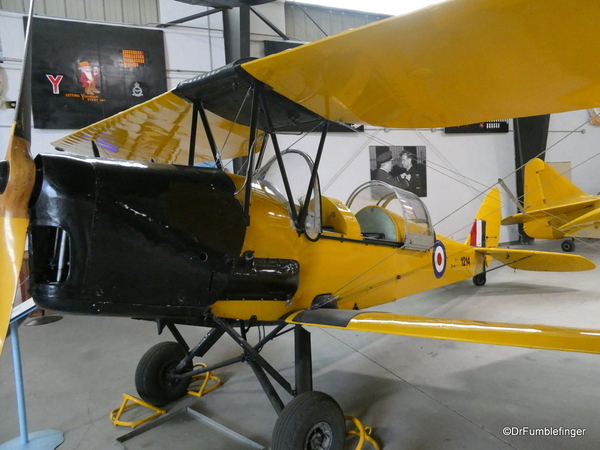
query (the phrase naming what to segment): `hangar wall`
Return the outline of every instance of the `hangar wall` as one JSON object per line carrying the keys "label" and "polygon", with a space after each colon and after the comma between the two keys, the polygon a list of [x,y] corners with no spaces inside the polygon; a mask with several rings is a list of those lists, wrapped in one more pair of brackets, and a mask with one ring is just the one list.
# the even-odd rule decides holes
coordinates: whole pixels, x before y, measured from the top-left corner
{"label": "hangar wall", "polygon": [[[323,194],[345,201],[355,187],[370,178],[369,145],[426,146],[428,195],[424,200],[431,214],[438,233],[462,240],[467,236],[473,216],[481,203],[476,197],[502,178],[514,191],[514,146],[512,130],[505,134],[483,135],[447,135],[441,130],[391,130],[366,127],[366,135],[345,133],[330,133],[322,163],[321,182]],[[180,81],[224,65],[224,46],[222,21],[219,13],[165,29],[168,87],[172,88]],[[600,127],[590,124],[587,110],[553,115],[550,122],[547,161],[570,161],[573,168],[572,180],[588,193],[596,194],[600,189],[596,174],[600,159],[595,157],[599,152]],[[0,66],[4,82],[3,97],[8,100],[17,98],[23,44],[22,15],[0,10],[0,40],[5,60]],[[158,4],[159,22],[164,23],[200,12],[203,8],[169,0],[160,0]],[[280,39],[277,35],[255,16],[251,14],[252,54],[262,56],[264,39]],[[34,153],[51,151],[50,142],[68,133],[68,130],[33,130]],[[278,27],[285,31],[285,9],[282,1],[256,7]],[[282,137],[282,147],[290,146],[312,152],[317,146],[319,136],[309,136],[297,142],[297,137]],[[6,148],[10,124],[13,118],[13,110],[0,109],[0,148]],[[516,230],[503,229],[501,242],[516,240]],[[503,195],[504,207],[503,215],[512,214],[517,209]],[[375,137],[370,143],[367,135]]]}

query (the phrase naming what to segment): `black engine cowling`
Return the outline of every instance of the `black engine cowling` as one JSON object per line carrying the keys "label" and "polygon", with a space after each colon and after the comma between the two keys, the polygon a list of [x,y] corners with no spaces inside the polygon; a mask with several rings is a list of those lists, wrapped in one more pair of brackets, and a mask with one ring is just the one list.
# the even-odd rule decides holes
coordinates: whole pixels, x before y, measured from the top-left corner
{"label": "black engine cowling", "polygon": [[243,245],[246,227],[241,205],[234,196],[235,186],[229,177],[220,170],[193,167],[82,158],[64,155],[41,155],[36,158],[37,171],[36,185],[30,211],[30,254],[31,292],[37,304],[46,309],[76,313],[148,318],[168,318],[188,320],[198,318],[223,294]]}

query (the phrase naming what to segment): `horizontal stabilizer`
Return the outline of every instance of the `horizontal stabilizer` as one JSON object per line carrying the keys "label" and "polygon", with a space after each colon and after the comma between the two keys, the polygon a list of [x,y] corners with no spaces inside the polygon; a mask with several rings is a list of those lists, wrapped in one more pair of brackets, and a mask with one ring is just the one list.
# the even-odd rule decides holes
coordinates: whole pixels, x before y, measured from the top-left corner
{"label": "horizontal stabilizer", "polygon": [[520,213],[518,214],[512,215],[502,219],[501,224],[506,226],[509,225],[520,224],[535,220],[538,218],[532,214],[524,214]]}
{"label": "horizontal stabilizer", "polygon": [[565,204],[548,208],[528,210],[526,214],[521,214],[521,213],[509,216],[502,220],[502,225],[508,225],[519,224],[537,220],[546,220],[550,217],[553,217],[583,209],[595,204],[599,199],[595,197],[587,200]]}
{"label": "horizontal stabilizer", "polygon": [[469,342],[530,348],[591,353],[600,353],[600,330],[577,329],[539,325],[497,323],[458,319],[433,318],[377,312],[366,312],[330,309],[300,311],[291,315],[285,321],[289,323],[310,326],[320,326],[332,328],[388,334]]}
{"label": "horizontal stabilizer", "polygon": [[594,263],[586,258],[578,255],[569,255],[561,253],[535,251],[504,248],[481,248],[476,252],[489,256],[514,269],[534,271],[543,271],[566,272],[593,270],[596,267]]}

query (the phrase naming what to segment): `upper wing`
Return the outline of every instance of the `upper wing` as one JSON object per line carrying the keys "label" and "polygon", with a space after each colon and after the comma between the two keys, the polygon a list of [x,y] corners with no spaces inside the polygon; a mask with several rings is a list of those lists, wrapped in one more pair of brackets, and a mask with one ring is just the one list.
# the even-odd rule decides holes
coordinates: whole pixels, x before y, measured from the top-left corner
{"label": "upper wing", "polygon": [[[246,154],[250,107],[249,90],[257,78],[268,86],[263,92],[272,116],[274,130],[311,129],[323,118],[349,123],[367,123],[378,126],[407,128],[450,126],[488,120],[527,116],[596,107],[600,104],[600,62],[595,49],[595,31],[600,20],[600,3],[593,0],[581,0],[576,6],[561,0],[453,0],[403,16],[394,17],[262,59],[229,65],[182,83],[171,92],[86,128],[54,143],[56,147],[77,153],[91,154],[91,139],[108,156],[132,159],[187,163],[191,119],[190,102],[201,103],[209,113],[215,128],[217,150],[226,158]],[[196,141],[196,161],[212,159],[206,138],[200,127]],[[269,129],[261,118],[257,128]]]}
{"label": "upper wing", "polygon": [[561,253],[533,251],[528,250],[501,248],[479,248],[475,251],[491,257],[515,269],[535,271],[544,271],[563,272],[593,270],[596,267],[594,263],[586,258],[578,255],[569,255]]}
{"label": "upper wing", "polygon": [[379,312],[365,312],[330,309],[320,309],[296,312],[286,318],[286,322],[294,324],[390,334],[500,345],[542,349],[595,353],[600,353],[600,330],[592,330],[534,325],[496,323],[459,319],[432,318]]}
{"label": "upper wing", "polygon": [[505,119],[600,106],[600,59],[594,45],[597,26],[600,21],[600,3],[594,0],[583,0],[574,7],[572,3],[560,0],[453,0],[406,15],[388,19],[243,65],[244,69],[279,93],[330,120],[402,128],[451,126],[495,119]]}

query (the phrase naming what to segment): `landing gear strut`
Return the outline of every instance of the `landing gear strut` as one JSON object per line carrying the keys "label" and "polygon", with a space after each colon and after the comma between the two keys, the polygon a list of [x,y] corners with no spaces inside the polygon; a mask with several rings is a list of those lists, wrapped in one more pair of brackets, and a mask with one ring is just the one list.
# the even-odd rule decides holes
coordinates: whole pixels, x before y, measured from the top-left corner
{"label": "landing gear strut", "polygon": [[[247,362],[250,366],[279,417],[274,427],[272,450],[343,450],[345,439],[345,420],[341,408],[329,395],[312,390],[312,363],[310,333],[299,325],[279,324],[255,345],[251,345],[246,338],[250,327],[262,325],[254,320],[247,322],[225,320],[211,315],[210,319],[214,326],[194,349],[190,349],[173,323],[165,323],[178,342],[164,342],[151,348],[141,359],[136,372],[136,387],[141,398],[149,403],[161,406],[176,400],[186,394],[192,376],[198,375],[240,362]],[[272,366],[259,354],[266,343],[290,331],[294,331],[295,359],[295,388]],[[203,357],[224,334],[229,335],[243,350],[242,355],[208,367],[193,369],[193,357]],[[270,380],[275,381],[294,398],[285,406]],[[240,329],[239,333],[233,328],[237,324]]]}

